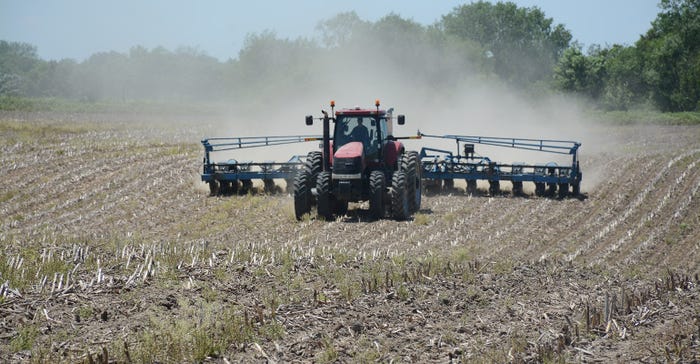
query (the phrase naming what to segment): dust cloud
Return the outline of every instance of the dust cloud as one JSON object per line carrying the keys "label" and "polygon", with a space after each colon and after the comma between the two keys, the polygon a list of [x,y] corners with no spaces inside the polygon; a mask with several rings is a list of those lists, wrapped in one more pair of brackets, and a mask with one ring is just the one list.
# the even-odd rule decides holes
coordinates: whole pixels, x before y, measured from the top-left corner
{"label": "dust cloud", "polygon": [[[322,128],[320,121],[309,127],[304,124],[304,115],[321,116],[321,109],[330,111],[329,100],[335,100],[337,108],[372,107],[375,99],[380,99],[384,109],[394,108],[394,115],[406,114],[406,126],[394,126],[394,136],[415,135],[418,130],[426,134],[444,135],[449,134],[576,141],[582,144],[578,152],[582,160],[591,149],[616,141],[603,138],[597,124],[587,118],[585,102],[554,93],[548,85],[534,86],[525,91],[511,86],[494,75],[488,75],[464,59],[455,59],[454,55],[437,46],[388,44],[365,39],[346,47],[321,47],[304,55],[308,71],[290,84],[287,78],[281,78],[277,88],[275,78],[267,79],[268,87],[248,97],[257,101],[246,105],[236,104],[227,109],[213,136],[237,136],[321,134]],[[571,164],[572,156],[476,145],[476,154],[504,163],[518,162]],[[261,161],[266,160],[285,161],[294,155],[305,155],[308,151],[319,149],[318,141],[279,147],[241,150],[227,155],[240,161],[249,160]],[[408,149],[417,150],[426,146],[458,152],[453,140],[425,139],[404,141]],[[290,72],[282,61],[272,73],[277,76]],[[300,60],[289,60],[290,67],[297,67]],[[271,57],[284,57],[283,53]]]}
{"label": "dust cloud", "polygon": [[[319,134],[323,131],[319,122],[308,128],[304,123],[304,115],[321,116],[321,109],[330,111],[329,100],[335,100],[338,108],[359,106],[372,108],[375,99],[380,99],[384,108],[395,108],[394,114],[406,114],[406,125],[393,128],[396,136],[415,135],[418,130],[427,134],[450,134],[542,139],[561,139],[581,142],[583,152],[595,138],[590,131],[592,123],[586,119],[581,104],[574,99],[547,93],[535,96],[512,89],[494,77],[490,79],[458,69],[448,68],[438,69],[446,63],[440,60],[441,54],[423,55],[423,59],[433,59],[435,64],[424,64],[425,69],[440,75],[434,78],[443,79],[454,75],[461,80],[448,85],[432,83],[430,79],[416,75],[415,68],[404,67],[401,62],[393,62],[389,59],[350,57],[344,51],[335,58],[333,49],[319,56],[314,63],[314,72],[294,90],[259,97],[276,101],[246,116],[234,110],[228,117],[221,136]],[[504,162],[546,163],[552,161],[562,164],[571,163],[570,157],[477,145],[477,153]],[[317,147],[317,142],[283,148],[250,150],[243,152],[251,159],[267,158],[280,161],[294,154],[302,154]],[[408,148],[419,150],[423,145],[456,150],[454,141],[431,139],[406,142]]]}

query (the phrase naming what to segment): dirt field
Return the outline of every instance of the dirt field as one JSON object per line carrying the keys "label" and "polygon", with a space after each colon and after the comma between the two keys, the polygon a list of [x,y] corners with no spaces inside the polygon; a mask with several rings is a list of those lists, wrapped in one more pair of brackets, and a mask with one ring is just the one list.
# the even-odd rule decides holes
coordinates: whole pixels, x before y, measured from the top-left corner
{"label": "dirt field", "polygon": [[0,117],[0,362],[417,362],[692,362],[700,359],[700,126],[596,126],[592,132],[599,142],[580,149],[586,199],[566,199],[466,196],[463,190],[424,198],[422,208],[412,221],[368,221],[364,213],[353,212],[335,222],[295,221],[292,198],[285,194],[212,197],[198,180],[202,157],[201,138],[209,132],[207,125],[180,121],[167,125],[153,116],[6,114]]}

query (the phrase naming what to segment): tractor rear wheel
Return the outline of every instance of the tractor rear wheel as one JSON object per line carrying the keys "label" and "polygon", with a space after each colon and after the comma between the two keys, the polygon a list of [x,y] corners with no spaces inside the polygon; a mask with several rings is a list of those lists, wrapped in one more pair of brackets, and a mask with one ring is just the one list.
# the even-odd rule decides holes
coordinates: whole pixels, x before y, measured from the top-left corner
{"label": "tractor rear wheel", "polygon": [[[312,151],[307,154],[307,157],[303,169],[307,171],[310,175],[311,180],[314,185],[316,181],[318,176],[318,175],[323,169],[323,157],[322,152],[318,151]],[[312,205],[316,203],[314,195],[312,195],[310,199]]]}
{"label": "tractor rear wheel", "polygon": [[385,208],[383,196],[386,185],[385,176],[383,172],[379,171],[373,171],[370,173],[369,186],[370,191],[369,207],[370,215],[375,219],[381,219],[384,215]]}
{"label": "tractor rear wheel", "polygon": [[301,220],[304,215],[309,213],[311,209],[311,177],[308,171],[302,170],[295,176],[294,183],[294,195],[295,215],[297,220]]}
{"label": "tractor rear wheel", "polygon": [[316,183],[317,195],[318,193],[317,200],[318,204],[317,209],[319,217],[325,220],[329,221],[333,219],[333,215],[334,199],[331,193],[331,185],[332,181],[330,172],[325,171],[318,174]]}
{"label": "tractor rear wheel", "polygon": [[305,164],[305,168],[311,173],[312,177],[316,178],[318,174],[323,170],[323,157],[321,152],[317,151],[312,151],[307,154],[307,156]]}
{"label": "tractor rear wheel", "polygon": [[406,173],[402,171],[394,172],[392,179],[392,184],[391,205],[393,217],[398,220],[405,220],[411,215],[409,204],[409,200],[407,192],[407,178]]}
{"label": "tractor rear wheel", "polygon": [[420,208],[422,196],[422,181],[421,166],[419,162],[419,154],[415,151],[410,151],[403,155],[401,165],[401,169],[407,173],[407,191],[409,202],[409,206],[411,213],[417,212]]}

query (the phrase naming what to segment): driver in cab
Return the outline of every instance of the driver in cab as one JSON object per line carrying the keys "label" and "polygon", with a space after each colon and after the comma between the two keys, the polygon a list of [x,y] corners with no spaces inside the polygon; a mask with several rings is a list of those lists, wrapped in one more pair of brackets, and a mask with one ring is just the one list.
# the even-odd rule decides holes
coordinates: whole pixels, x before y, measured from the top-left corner
{"label": "driver in cab", "polygon": [[362,142],[365,149],[368,148],[369,140],[369,133],[367,127],[363,125],[363,118],[358,118],[357,121],[358,125],[354,127],[351,133],[351,137],[353,141],[358,141]]}

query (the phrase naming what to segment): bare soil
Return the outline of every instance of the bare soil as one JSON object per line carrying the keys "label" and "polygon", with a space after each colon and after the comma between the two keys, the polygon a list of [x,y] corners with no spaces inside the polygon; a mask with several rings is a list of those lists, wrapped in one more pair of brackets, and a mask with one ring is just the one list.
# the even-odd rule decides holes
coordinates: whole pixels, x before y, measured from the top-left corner
{"label": "bare soil", "polygon": [[333,222],[294,220],[292,197],[284,193],[269,195],[256,191],[244,196],[210,197],[199,179],[203,152],[199,140],[210,132],[208,124],[179,120],[171,122],[152,115],[68,115],[33,113],[0,115],[0,345],[0,362],[491,362],[698,362],[700,355],[700,126],[591,126],[598,143],[580,149],[586,199],[466,195],[463,189],[424,197],[421,211],[411,221],[371,221],[365,212],[355,210]]}

